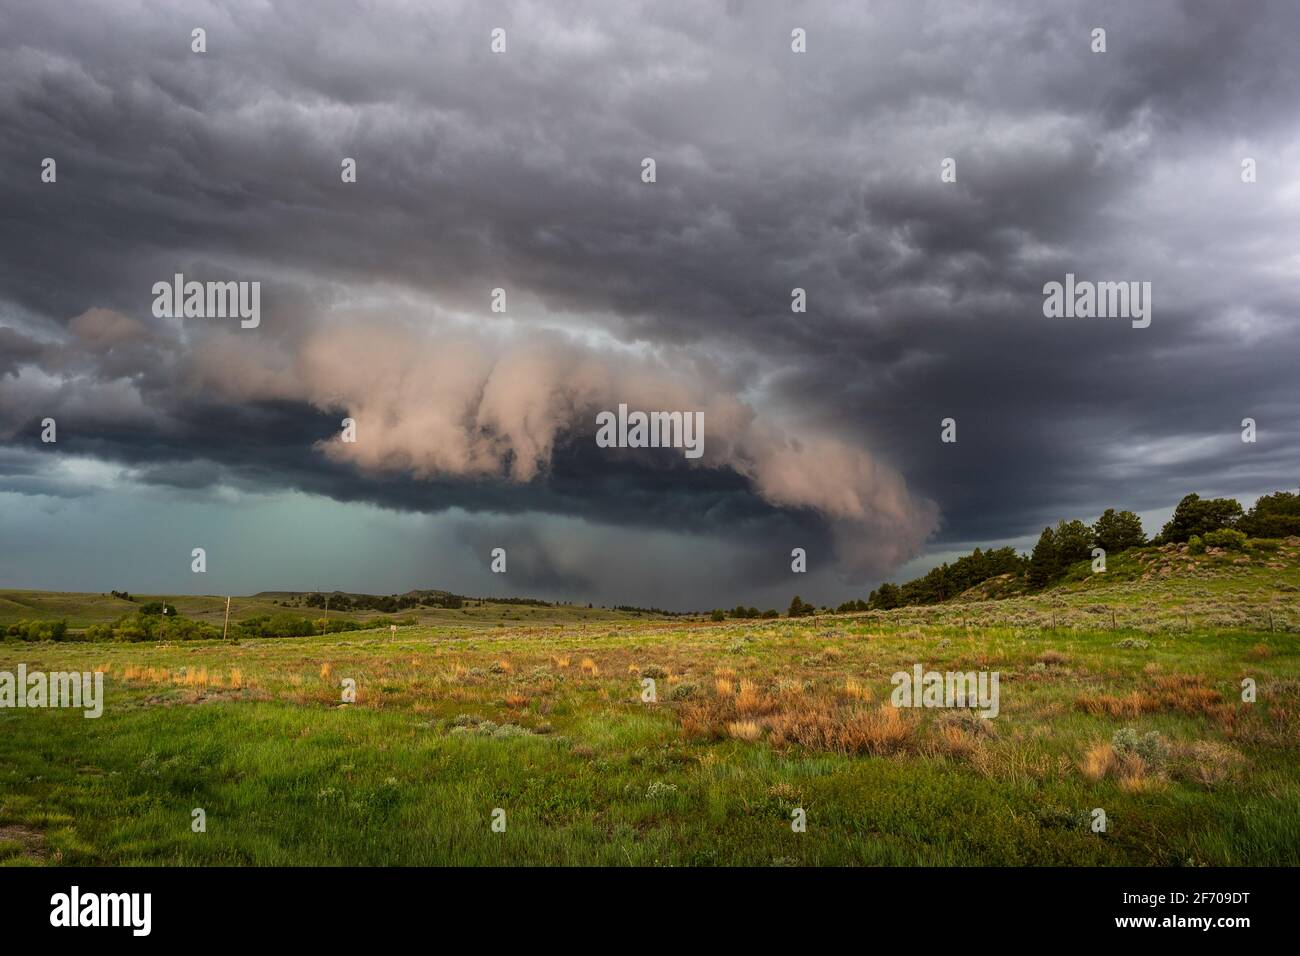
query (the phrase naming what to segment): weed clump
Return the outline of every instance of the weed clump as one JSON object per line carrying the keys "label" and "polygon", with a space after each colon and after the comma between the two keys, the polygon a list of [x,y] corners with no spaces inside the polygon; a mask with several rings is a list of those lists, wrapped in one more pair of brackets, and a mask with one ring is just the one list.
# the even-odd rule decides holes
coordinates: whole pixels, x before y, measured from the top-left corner
{"label": "weed clump", "polygon": [[1123,649],[1149,649],[1151,646],[1151,642],[1144,639],[1132,638],[1125,638],[1114,645]]}
{"label": "weed clump", "polygon": [[450,732],[454,735],[486,737],[497,739],[514,738],[533,735],[533,732],[526,728],[512,723],[499,724],[491,720],[461,713],[451,722]]}
{"label": "weed clump", "polygon": [[654,801],[662,800],[673,796],[677,793],[678,789],[676,785],[666,783],[657,780],[650,783],[645,792],[646,799]]}

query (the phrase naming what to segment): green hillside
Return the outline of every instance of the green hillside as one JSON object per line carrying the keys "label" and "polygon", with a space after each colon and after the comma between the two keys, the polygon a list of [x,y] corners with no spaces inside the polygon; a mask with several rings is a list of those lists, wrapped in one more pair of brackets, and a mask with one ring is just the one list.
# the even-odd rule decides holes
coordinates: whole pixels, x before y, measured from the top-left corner
{"label": "green hillside", "polygon": [[[470,598],[462,608],[416,607],[388,614],[374,610],[340,611],[336,608],[327,611],[301,603],[310,592],[269,591],[231,598],[231,621],[266,615],[286,614],[313,619],[324,617],[360,622],[391,617],[414,617],[422,624],[446,623],[493,624],[500,622],[606,621],[635,620],[639,616],[633,613],[571,605],[540,606]],[[132,602],[110,594],[29,590],[0,590],[0,626],[23,621],[67,621],[71,631],[77,632],[95,624],[109,624],[151,602],[163,601],[175,607],[182,617],[221,626],[227,602],[225,596],[193,595],[132,594]],[[410,592],[430,597],[448,595],[445,591]]]}

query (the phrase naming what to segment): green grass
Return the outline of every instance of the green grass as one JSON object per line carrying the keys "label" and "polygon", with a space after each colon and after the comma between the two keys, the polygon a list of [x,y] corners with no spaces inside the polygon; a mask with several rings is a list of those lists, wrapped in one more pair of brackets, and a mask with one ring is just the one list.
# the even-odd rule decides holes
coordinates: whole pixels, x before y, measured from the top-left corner
{"label": "green grass", "polygon": [[[454,615],[410,628],[233,644],[0,643],[0,669],[104,670],[108,703],[97,721],[71,711],[0,710],[0,865],[246,864],[633,865],[1300,865],[1300,629],[1289,584],[1297,579],[1294,555],[1284,566],[1203,564],[1214,572],[1142,576],[1144,564],[1094,584],[1085,579],[1037,597],[859,615],[719,623],[644,619],[480,621]],[[783,740],[779,727],[821,712],[839,729],[889,701],[891,674],[918,661],[935,670],[999,670],[1002,709],[990,734],[946,726],[941,711],[909,711],[906,741],[895,749],[846,751]],[[1087,757],[1124,726],[1162,734],[1171,755],[1129,774],[1086,772]],[[714,682],[752,683],[760,737],[735,740],[725,729],[740,705]],[[657,703],[641,703],[640,669],[663,668]],[[686,682],[698,685],[693,700],[669,701],[669,689]],[[1138,712],[1112,715],[1105,702],[1144,701]],[[340,681],[357,680],[357,703],[341,705]],[[793,809],[807,810],[807,833],[790,830]],[[1257,702],[1240,701],[1245,676],[1259,685]],[[207,833],[191,832],[192,809],[206,811]],[[522,729],[481,736],[482,720]],[[1095,807],[1109,818],[1105,834],[1089,827]],[[494,808],[506,811],[505,833],[490,829]],[[1230,624],[1265,620],[1270,607],[1275,630]],[[1097,606],[1118,607],[1118,630]]]}

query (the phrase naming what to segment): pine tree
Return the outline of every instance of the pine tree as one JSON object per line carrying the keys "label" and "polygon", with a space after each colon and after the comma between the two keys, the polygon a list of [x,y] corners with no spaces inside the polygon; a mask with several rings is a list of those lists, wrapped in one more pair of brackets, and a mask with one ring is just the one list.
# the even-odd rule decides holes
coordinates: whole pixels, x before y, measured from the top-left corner
{"label": "pine tree", "polygon": [[1055,535],[1051,527],[1045,527],[1031,554],[1027,574],[1027,581],[1032,587],[1039,588],[1046,586],[1056,579],[1060,565]]}

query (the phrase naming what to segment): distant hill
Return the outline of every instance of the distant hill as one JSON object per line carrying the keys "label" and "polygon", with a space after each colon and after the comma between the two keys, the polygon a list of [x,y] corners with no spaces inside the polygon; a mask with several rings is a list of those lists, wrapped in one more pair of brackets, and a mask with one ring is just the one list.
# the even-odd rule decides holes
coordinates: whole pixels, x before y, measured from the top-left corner
{"label": "distant hill", "polygon": [[1007,573],[983,582],[944,602],[865,612],[869,616],[894,621],[952,625],[1034,627],[1099,627],[1159,631],[1183,628],[1250,629],[1300,632],[1300,536],[1281,539],[1250,539],[1241,551],[1210,547],[1199,553],[1186,543],[1136,548],[1109,557],[1105,572],[1094,572],[1088,560],[1072,565],[1061,582],[1040,591],[1029,591],[1022,577]]}
{"label": "distant hill", "polygon": [[[420,601],[437,602],[454,595],[446,590],[426,589],[409,591],[399,597],[415,598],[414,606],[391,612],[371,609],[341,610],[333,603],[328,611],[304,603],[317,592],[266,591],[246,596],[232,596],[230,618],[235,621],[257,616],[284,614],[316,619],[326,616],[361,622],[386,617],[414,618],[421,624],[448,622],[491,625],[503,622],[537,623],[590,622],[644,619],[656,615],[574,605],[548,605],[517,603],[526,599],[465,598],[461,608],[421,606]],[[226,612],[226,597],[210,595],[130,594],[131,600],[109,593],[0,589],[0,626],[23,621],[67,621],[71,631],[80,631],[94,624],[108,624],[139,610],[142,604],[164,600],[184,617],[221,626]],[[347,596],[351,602],[381,596],[342,592],[323,592],[331,596]]]}

